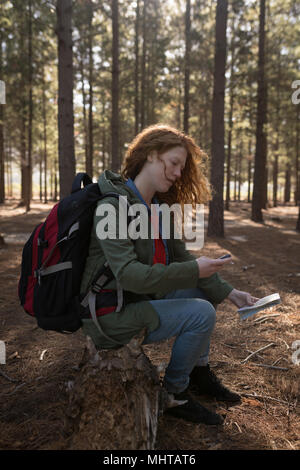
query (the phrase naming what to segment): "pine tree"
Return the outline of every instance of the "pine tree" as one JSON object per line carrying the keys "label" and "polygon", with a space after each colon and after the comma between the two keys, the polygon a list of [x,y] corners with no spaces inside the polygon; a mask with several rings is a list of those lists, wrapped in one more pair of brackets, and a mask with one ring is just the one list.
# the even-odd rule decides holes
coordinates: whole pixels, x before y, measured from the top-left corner
{"label": "pine tree", "polygon": [[224,175],[224,163],[225,159],[224,146],[224,105],[225,83],[226,51],[226,33],[228,4],[227,0],[218,0],[217,4],[216,19],[215,65],[214,80],[214,88],[212,118],[212,143],[211,182],[214,193],[209,206],[208,235],[224,237],[224,216],[223,197]]}

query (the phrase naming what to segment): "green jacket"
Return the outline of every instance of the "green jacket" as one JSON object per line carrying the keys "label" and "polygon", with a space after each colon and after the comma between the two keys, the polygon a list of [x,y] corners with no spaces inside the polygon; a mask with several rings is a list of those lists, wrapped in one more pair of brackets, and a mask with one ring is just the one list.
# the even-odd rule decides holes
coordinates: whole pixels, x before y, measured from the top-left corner
{"label": "green jacket", "polygon": [[[148,300],[159,299],[172,290],[197,287],[201,288],[213,304],[221,303],[234,288],[216,274],[208,278],[199,278],[198,265],[193,255],[187,251],[182,240],[170,237],[167,241],[169,256],[169,265],[164,265],[159,263],[152,265],[153,251],[153,240],[150,236],[145,239],[139,238],[134,242],[130,239],[99,239],[96,234],[97,225],[106,215],[97,215],[96,208],[88,256],[81,285],[81,293],[87,291],[99,268],[107,261],[116,279],[112,280],[105,288],[110,289],[116,289],[116,280],[120,283],[124,291],[125,304],[119,312],[114,312],[98,317],[102,330],[111,338],[125,344],[145,326],[149,333],[159,327],[159,316]],[[126,196],[129,204],[142,203],[134,191],[125,184],[125,180],[119,175],[109,170],[105,170],[100,176],[98,182],[102,193],[113,192]],[[106,348],[112,348],[116,345],[101,335],[91,319],[83,319],[83,332],[91,337],[97,347]],[[115,208],[118,216],[119,199],[109,196],[98,202],[97,209],[100,204],[112,204]]]}

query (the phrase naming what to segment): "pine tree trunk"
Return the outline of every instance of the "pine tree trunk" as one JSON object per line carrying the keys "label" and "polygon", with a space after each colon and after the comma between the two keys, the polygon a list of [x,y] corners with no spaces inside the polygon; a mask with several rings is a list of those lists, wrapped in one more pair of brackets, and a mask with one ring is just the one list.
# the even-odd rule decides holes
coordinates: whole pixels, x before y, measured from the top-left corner
{"label": "pine tree trunk", "polygon": [[159,4],[158,0],[153,0],[156,13],[156,15],[153,21],[151,39],[150,38],[151,44],[151,58],[149,61],[149,68],[148,72],[149,82],[149,92],[148,97],[149,109],[147,114],[148,116],[148,124],[154,124],[156,121],[156,80],[157,72],[156,65],[158,61],[157,46],[156,37],[157,39],[158,34],[157,17]]}
{"label": "pine tree trunk", "polygon": [[185,25],[185,67],[184,90],[184,132],[187,133],[189,132],[189,104],[190,82],[190,64],[191,42],[191,17],[190,19],[191,11],[191,4],[190,0],[186,0]]}
{"label": "pine tree trunk", "polygon": [[84,144],[84,148],[85,162],[87,162],[88,158],[88,136],[87,127],[86,106],[86,94],[84,84],[85,79],[84,70],[83,58],[81,54],[80,59],[80,64],[81,84],[82,95],[83,109],[83,124]]}
{"label": "pine tree trunk", "polygon": [[26,212],[30,211],[30,204],[32,197],[32,132],[33,110],[32,87],[32,76],[33,72],[32,65],[32,4],[31,0],[28,0],[28,7],[29,5],[28,14],[28,80],[29,96],[28,101],[29,105],[28,120],[28,143],[26,165],[26,175],[25,200]]}
{"label": "pine tree trunk", "polygon": [[241,199],[241,194],[242,176],[242,167],[243,149],[243,145],[242,140],[240,146],[240,151],[238,157],[238,200],[240,203]]}
{"label": "pine tree trunk", "polygon": [[[26,102],[23,95],[21,99],[21,115],[20,138],[20,149],[21,171],[21,200],[20,205],[25,205],[25,199],[27,179],[26,176],[27,175],[26,168]],[[20,92],[23,93],[23,90]]]}
{"label": "pine tree trunk", "polygon": [[59,140],[58,148],[59,152],[59,170],[60,198],[63,198],[70,193],[75,173],[74,133],[73,95],[73,63],[72,40],[72,0],[57,0],[57,24],[58,46],[58,84],[59,88],[58,99],[58,118]]}
{"label": "pine tree trunk", "polygon": [[113,32],[112,61],[112,113],[111,126],[112,148],[112,171],[117,172],[119,171],[120,164],[119,159],[119,23],[118,0],[112,0],[112,28]]}
{"label": "pine tree trunk", "polygon": [[39,162],[39,196],[40,202],[42,202],[43,196],[42,187],[43,189],[42,178],[42,158],[40,155]]}
{"label": "pine tree trunk", "polygon": [[300,204],[300,177],[299,173],[300,169],[300,163],[299,159],[300,157],[299,153],[300,145],[299,146],[300,140],[300,116],[298,108],[296,106],[296,143],[295,148],[296,146],[295,157],[295,205]]}
{"label": "pine tree trunk", "polygon": [[55,160],[54,165],[54,188],[53,197],[53,201],[56,202],[58,198],[58,190],[57,173],[57,168],[58,164],[57,160]]}
{"label": "pine tree trunk", "polygon": [[296,231],[300,232],[300,200],[298,204],[299,204],[298,218],[296,226]]}
{"label": "pine tree trunk", "polygon": [[214,195],[212,201],[210,201],[208,227],[208,235],[213,236],[224,237],[224,203],[223,198],[224,176],[224,163],[225,159],[224,148],[224,106],[225,84],[226,48],[226,32],[228,4],[227,0],[218,0],[217,4],[216,19],[216,33],[214,83],[213,105],[212,114],[212,151],[211,174],[211,183],[214,191]]}
{"label": "pine tree trunk", "polygon": [[249,204],[251,201],[251,174],[252,164],[250,159],[249,158],[248,165],[248,189],[247,200]]}
{"label": "pine tree trunk", "polygon": [[263,204],[262,208],[267,209],[268,207],[268,181],[269,169],[267,165],[266,164],[264,177],[263,192]]}
{"label": "pine tree trunk", "polygon": [[276,151],[273,164],[273,206],[276,207],[277,207],[278,197],[278,154]]}
{"label": "pine tree trunk", "polygon": [[234,202],[238,201],[237,200],[237,192],[238,174],[238,155],[236,152],[235,157],[235,159],[234,164],[235,162],[234,175]]}
{"label": "pine tree trunk", "polygon": [[93,126],[93,71],[94,67],[93,56],[93,29],[92,25],[93,19],[93,5],[90,0],[87,6],[88,10],[88,23],[89,37],[88,41],[89,59],[89,134],[88,158],[86,161],[86,171],[91,178],[93,177],[93,155],[94,151]]}
{"label": "pine tree trunk", "polygon": [[278,200],[278,174],[279,152],[279,137],[280,115],[280,79],[281,75],[280,60],[280,56],[278,59],[278,72],[277,76],[276,99],[276,105],[275,128],[275,133],[276,137],[275,140],[275,144],[273,148],[274,155],[273,168],[273,206],[276,207]]}
{"label": "pine tree trunk", "polygon": [[12,190],[12,151],[11,138],[9,134],[9,130],[8,128],[7,139],[8,144],[7,151],[7,160],[6,158],[7,164],[7,172],[6,170],[7,178],[7,193],[8,197],[12,198],[13,195]]}
{"label": "pine tree trunk", "polygon": [[4,104],[0,104],[0,204],[4,203],[5,199],[5,162],[4,143],[4,134],[3,130],[4,114]]}
{"label": "pine tree trunk", "polygon": [[[4,141],[4,103],[0,102],[0,204],[4,203],[5,199],[5,164]],[[3,34],[2,32],[2,28],[0,25],[0,80],[3,76],[3,68],[2,61],[3,63],[2,54],[2,38]]]}
{"label": "pine tree trunk", "polygon": [[147,13],[146,8],[147,4],[147,0],[143,0],[143,5],[142,28],[143,34],[143,46],[142,51],[141,84],[141,131],[145,127],[146,123],[145,108],[146,110],[146,64],[147,42],[147,30],[146,19]]}
{"label": "pine tree trunk", "polygon": [[265,0],[260,0],[259,42],[258,80],[257,107],[256,140],[254,179],[252,206],[252,220],[256,222],[263,222],[262,208],[264,204],[265,194],[266,159],[266,129],[265,129],[267,117],[267,92],[265,80]]}
{"label": "pine tree trunk", "polygon": [[227,161],[226,184],[226,194],[225,209],[229,211],[230,207],[229,202],[230,204],[230,192],[231,170],[231,149],[233,126],[233,116],[234,94],[234,75],[235,53],[235,37],[234,18],[231,25],[232,29],[232,35],[230,51],[231,53],[230,76],[230,92],[229,90],[230,96],[229,112],[228,125],[228,136]]}
{"label": "pine tree trunk", "polygon": [[285,184],[284,197],[284,201],[285,203],[290,202],[291,186],[291,170],[290,163],[287,163],[287,165],[285,175]]}
{"label": "pine tree trunk", "polygon": [[46,100],[45,79],[45,71],[43,67],[43,96],[42,101],[43,123],[43,132],[44,148],[43,152],[44,170],[44,203],[48,203],[48,199],[47,190],[48,192],[47,183],[47,167],[48,163],[47,158],[47,121],[46,104]]}
{"label": "pine tree trunk", "polygon": [[140,13],[140,0],[137,0],[136,9],[135,32],[135,101],[135,133],[136,135],[139,131],[139,35]]}
{"label": "pine tree trunk", "polygon": [[230,192],[231,170],[231,148],[233,125],[233,90],[231,87],[230,94],[230,103],[229,120],[228,127],[229,125],[228,136],[227,163],[227,169],[226,190],[226,196],[225,209],[229,211],[230,209],[229,205],[230,199]]}

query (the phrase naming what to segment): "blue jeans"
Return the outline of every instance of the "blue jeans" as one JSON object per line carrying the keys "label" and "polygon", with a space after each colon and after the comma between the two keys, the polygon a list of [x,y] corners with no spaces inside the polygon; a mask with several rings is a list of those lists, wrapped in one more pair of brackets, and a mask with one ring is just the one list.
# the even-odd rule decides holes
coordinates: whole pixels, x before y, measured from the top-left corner
{"label": "blue jeans", "polygon": [[163,299],[150,301],[160,317],[160,326],[145,337],[143,344],[148,344],[165,340],[174,336],[176,337],[172,350],[171,358],[165,373],[164,382],[165,388],[171,393],[179,393],[186,389],[189,383],[189,376],[195,365],[206,365],[208,361],[210,338],[215,325],[216,313],[214,306],[207,299],[202,291],[196,288],[173,291],[165,296]]}

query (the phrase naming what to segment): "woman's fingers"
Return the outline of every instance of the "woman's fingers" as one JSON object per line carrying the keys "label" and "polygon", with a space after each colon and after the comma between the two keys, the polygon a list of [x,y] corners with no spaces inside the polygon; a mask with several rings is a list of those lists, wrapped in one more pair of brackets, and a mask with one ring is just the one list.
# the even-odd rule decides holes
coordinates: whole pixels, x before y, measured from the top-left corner
{"label": "woman's fingers", "polygon": [[212,259],[213,266],[217,268],[217,269],[221,269],[224,265],[228,264],[232,264],[232,260],[231,258],[227,258],[225,259]]}
{"label": "woman's fingers", "polygon": [[231,258],[221,259],[213,259],[205,257],[201,257],[197,259],[199,270],[200,277],[208,277],[212,275],[222,269],[225,264],[232,263]]}

